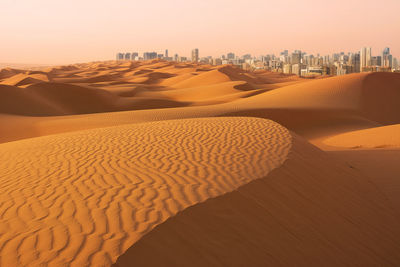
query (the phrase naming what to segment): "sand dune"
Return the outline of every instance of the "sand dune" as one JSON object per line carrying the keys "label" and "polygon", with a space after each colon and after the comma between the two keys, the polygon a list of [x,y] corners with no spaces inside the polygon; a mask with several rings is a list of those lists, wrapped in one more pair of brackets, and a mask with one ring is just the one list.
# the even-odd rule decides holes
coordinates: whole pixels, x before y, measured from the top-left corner
{"label": "sand dune", "polygon": [[399,218],[384,195],[367,179],[358,171],[351,168],[343,162],[334,160],[297,136],[292,139],[292,149],[283,165],[271,172],[268,176],[245,185],[235,191],[189,208],[158,226],[132,246],[124,255],[119,258],[115,266],[310,266],[396,266],[400,264],[400,237]]}
{"label": "sand dune", "polygon": [[368,118],[383,124],[396,124],[400,123],[400,107],[399,103],[400,95],[400,73],[369,73],[363,81],[363,93],[361,101],[362,101],[362,112],[364,116]]}
{"label": "sand dune", "polygon": [[9,78],[15,75],[25,72],[26,71],[16,69],[8,68],[4,68],[0,69],[0,79],[4,79]]}
{"label": "sand dune", "polygon": [[[240,71],[230,66],[223,66],[219,67],[204,65],[178,64],[156,60],[145,62],[99,62],[49,68],[37,72],[11,69],[1,69],[0,84],[18,87],[13,94],[9,92],[6,100],[11,106],[13,102],[25,102],[21,99],[21,94],[33,102],[28,106],[8,108],[2,108],[1,112],[6,113],[33,116],[47,116],[66,115],[144,109],[180,107],[190,105],[196,106],[230,102],[260,93],[259,89],[269,90],[283,86],[289,80],[286,76],[264,85],[259,84],[255,86],[246,81],[250,79]],[[237,76],[234,77],[223,73],[220,69],[229,70]],[[250,81],[261,80],[256,74]],[[35,106],[44,106],[42,110]],[[248,93],[241,93],[244,89]],[[112,93],[106,95],[105,91]],[[93,99],[89,101],[88,96]]]}
{"label": "sand dune", "polygon": [[389,148],[385,149],[357,149],[359,150],[351,149],[329,151],[329,154],[341,160],[345,160],[349,167],[362,171],[371,182],[376,185],[379,190],[384,193],[397,213],[400,214],[400,184],[399,180],[400,168],[399,160],[400,156],[400,149],[396,148]]}
{"label": "sand dune", "polygon": [[335,136],[328,139],[324,141],[327,145],[334,146],[350,148],[374,148],[395,147],[400,148],[400,124],[396,124],[398,125],[393,125],[381,127],[367,129],[363,130],[350,132]]}
{"label": "sand dune", "polygon": [[45,74],[27,74],[19,73],[7,79],[3,80],[0,84],[10,85],[19,86],[31,84],[36,83],[49,81],[49,77]]}
{"label": "sand dune", "polygon": [[286,129],[270,121],[252,118],[206,118],[202,119],[159,122],[114,127],[24,140],[0,145],[0,181],[1,185],[0,258],[2,266],[19,266],[47,264],[60,266],[67,263],[73,266],[102,266],[110,264],[131,245],[153,228],[185,208],[234,190],[240,186],[267,175],[270,171],[283,163],[291,147],[291,137]]}
{"label": "sand dune", "polygon": [[235,89],[235,86],[243,84],[242,80],[238,82],[231,81],[227,82],[214,84],[202,86],[185,88],[181,89],[172,90],[154,91],[145,91],[137,95],[150,96],[154,96],[163,97],[180,101],[197,102],[202,100],[206,100],[220,97],[238,93],[243,91]]}
{"label": "sand dune", "polygon": [[[271,119],[308,138],[317,140],[350,131],[380,126],[381,124],[368,116],[364,116],[363,101],[363,82],[369,74],[357,74],[345,76],[298,83],[262,93],[255,90],[250,91],[245,95],[233,93],[238,91],[231,82],[207,86],[175,90],[153,89],[143,87],[137,90],[132,96],[150,96],[169,99],[175,101],[190,101],[184,104],[196,105],[195,103],[213,104],[228,101],[224,104],[192,108],[156,110],[141,111],[119,114],[95,114],[76,118],[76,124],[79,125],[81,120],[92,120],[101,121],[100,127],[116,125],[118,121],[122,123],[128,123],[172,119],[218,116],[251,116]],[[51,122],[56,120],[61,123],[62,119],[52,117]],[[389,92],[386,97],[390,98],[397,97]],[[376,108],[377,113],[382,112]],[[211,99],[206,99],[209,94]],[[221,102],[217,101],[222,98]]]}
{"label": "sand dune", "polygon": [[105,90],[89,88],[71,84],[41,82],[30,85],[25,88],[13,87],[12,86],[0,85],[0,93],[3,97],[0,100],[0,112],[11,114],[31,116],[50,116],[94,113],[127,110],[147,109],[152,108],[186,106],[184,101],[179,102],[168,99],[150,98],[128,98],[120,97]]}
{"label": "sand dune", "polygon": [[220,83],[223,83],[231,81],[231,80],[228,76],[223,74],[223,73],[216,69],[210,71],[198,74],[192,77],[181,82],[177,83],[172,86],[175,88],[186,88],[202,86],[212,85]]}
{"label": "sand dune", "polygon": [[[118,260],[117,266],[379,266],[400,266],[400,212],[398,156],[400,83],[400,75],[393,73],[366,73],[311,80],[265,71],[246,72],[235,67],[155,61],[143,62],[93,62],[36,70],[0,69],[0,240],[0,266],[110,266]],[[321,151],[302,138],[326,150]]]}

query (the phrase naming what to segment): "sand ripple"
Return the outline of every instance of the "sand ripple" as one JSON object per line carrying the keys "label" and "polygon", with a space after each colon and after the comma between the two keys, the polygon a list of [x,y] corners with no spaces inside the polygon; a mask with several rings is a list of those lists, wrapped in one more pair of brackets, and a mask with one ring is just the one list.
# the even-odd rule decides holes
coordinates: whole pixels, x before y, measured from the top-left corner
{"label": "sand ripple", "polygon": [[146,233],[178,212],[205,200],[233,191],[253,180],[264,177],[272,170],[284,162],[291,147],[291,135],[285,128],[271,121],[253,118],[204,118],[144,123],[83,131],[23,140],[0,145],[0,266],[108,266]]}

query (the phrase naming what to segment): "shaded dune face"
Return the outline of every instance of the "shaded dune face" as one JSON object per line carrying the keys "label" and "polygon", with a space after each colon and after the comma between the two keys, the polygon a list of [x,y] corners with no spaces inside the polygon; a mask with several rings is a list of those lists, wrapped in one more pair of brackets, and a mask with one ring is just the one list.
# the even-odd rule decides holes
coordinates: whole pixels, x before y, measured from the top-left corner
{"label": "shaded dune face", "polygon": [[400,73],[370,73],[363,81],[362,107],[362,114],[367,117],[384,125],[391,124],[396,124],[400,123]]}
{"label": "shaded dune face", "polygon": [[286,129],[271,121],[253,118],[205,118],[199,119],[156,122],[97,129],[23,140],[0,145],[0,266],[38,266],[42,264],[52,266],[109,266],[128,248],[157,225],[186,208],[232,191],[252,181],[266,176],[271,170],[280,166],[286,159],[291,147],[291,135]]}
{"label": "shaded dune face", "polygon": [[359,171],[348,166],[345,162],[336,160],[309,144],[301,138],[294,136],[292,140],[292,148],[286,161],[263,178],[247,184],[232,192],[189,208],[169,219],[142,238],[117,260],[115,267],[136,266],[298,266],[398,266],[400,262],[400,239],[399,218],[388,201],[386,196]]}

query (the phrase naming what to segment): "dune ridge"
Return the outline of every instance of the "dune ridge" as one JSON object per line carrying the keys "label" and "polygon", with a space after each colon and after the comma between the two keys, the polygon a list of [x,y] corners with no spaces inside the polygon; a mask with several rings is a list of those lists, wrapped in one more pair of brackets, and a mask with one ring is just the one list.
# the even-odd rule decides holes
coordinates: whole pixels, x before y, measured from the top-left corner
{"label": "dune ridge", "polygon": [[0,190],[2,198],[0,209],[0,260],[2,266],[23,266],[34,265],[109,266],[130,246],[157,225],[188,207],[234,190],[251,181],[262,177],[285,161],[291,146],[291,136],[285,128],[271,121],[252,118],[206,118],[200,119],[156,122],[97,129],[36,138],[0,144]]}

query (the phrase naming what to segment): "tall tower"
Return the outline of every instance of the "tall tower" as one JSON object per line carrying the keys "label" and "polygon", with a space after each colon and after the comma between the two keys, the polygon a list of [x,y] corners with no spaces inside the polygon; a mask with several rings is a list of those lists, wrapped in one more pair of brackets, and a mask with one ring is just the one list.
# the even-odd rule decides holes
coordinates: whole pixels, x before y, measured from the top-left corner
{"label": "tall tower", "polygon": [[383,50],[382,55],[382,62],[381,66],[388,68],[392,68],[393,64],[392,54],[391,56],[390,52],[390,48],[387,47]]}
{"label": "tall tower", "polygon": [[355,53],[357,54],[354,54],[353,62],[352,63],[354,66],[354,72],[359,73],[361,69],[360,63],[361,65],[360,58],[360,53]]}
{"label": "tall tower", "polygon": [[371,47],[362,47],[360,53],[360,72],[362,72],[364,67],[372,66],[371,65]]}
{"label": "tall tower", "polygon": [[291,62],[293,64],[300,64],[301,62],[302,54],[301,56],[301,51],[297,50],[292,53]]}
{"label": "tall tower", "polygon": [[165,52],[165,57],[168,58],[168,49],[166,49]]}
{"label": "tall tower", "polygon": [[192,62],[199,62],[199,49],[195,48],[197,49],[193,49],[192,52]]}

